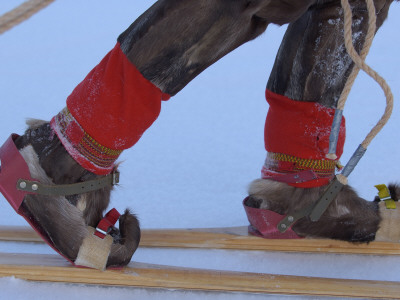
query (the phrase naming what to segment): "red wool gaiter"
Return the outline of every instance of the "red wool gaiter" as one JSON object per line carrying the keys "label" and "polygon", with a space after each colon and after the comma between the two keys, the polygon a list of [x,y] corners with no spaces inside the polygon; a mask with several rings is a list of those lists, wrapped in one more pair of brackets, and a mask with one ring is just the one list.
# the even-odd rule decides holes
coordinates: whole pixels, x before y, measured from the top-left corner
{"label": "red wool gaiter", "polygon": [[[287,182],[293,186],[307,188],[320,186],[328,184],[334,175],[338,160],[330,160],[326,158],[329,148],[329,139],[333,118],[335,113],[335,109],[331,109],[314,102],[296,101],[267,90],[266,97],[270,107],[269,108],[265,125],[265,147],[267,151],[267,158],[264,166],[262,170],[262,178],[280,181],[278,177],[289,174],[302,174],[301,172],[312,170],[315,177],[298,182]],[[343,118],[341,123],[336,155],[339,159],[343,152],[343,148],[345,140],[345,119]]]}
{"label": "red wool gaiter", "polygon": [[105,175],[112,171],[115,161],[124,149],[132,147],[140,138],[145,131],[157,118],[161,109],[161,100],[169,100],[169,95],[163,94],[161,90],[145,78],[141,74],[120,49],[119,43],[118,43],[74,90],[67,99],[67,106],[51,120],[51,126],[70,155],[84,168],[98,175]]}

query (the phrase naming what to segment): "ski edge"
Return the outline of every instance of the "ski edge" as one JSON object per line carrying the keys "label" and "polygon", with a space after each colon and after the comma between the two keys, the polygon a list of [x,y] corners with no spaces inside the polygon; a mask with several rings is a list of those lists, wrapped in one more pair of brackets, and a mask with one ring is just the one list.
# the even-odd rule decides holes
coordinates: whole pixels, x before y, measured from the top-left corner
{"label": "ski edge", "polygon": [[24,280],[50,282],[85,284],[147,288],[157,288],[210,291],[295,295],[302,295],[369,298],[372,294],[375,298],[396,299],[400,293],[400,286],[398,282],[345,279],[293,276],[242,272],[222,271],[155,265],[144,263],[133,262],[121,270],[108,270],[103,272],[98,270],[73,267],[61,258],[55,255],[0,253],[0,277],[8,277],[13,276]]}
{"label": "ski edge", "polygon": [[[368,244],[357,244],[341,241],[322,239],[265,239],[248,235],[246,226],[239,226],[241,227],[181,229],[143,229],[140,247],[165,248],[191,248],[214,249],[247,250],[294,252],[323,253],[378,255],[400,255],[400,244],[396,243],[380,242],[372,242]],[[42,239],[31,229],[27,227],[0,227],[0,241],[31,242],[42,242]]]}

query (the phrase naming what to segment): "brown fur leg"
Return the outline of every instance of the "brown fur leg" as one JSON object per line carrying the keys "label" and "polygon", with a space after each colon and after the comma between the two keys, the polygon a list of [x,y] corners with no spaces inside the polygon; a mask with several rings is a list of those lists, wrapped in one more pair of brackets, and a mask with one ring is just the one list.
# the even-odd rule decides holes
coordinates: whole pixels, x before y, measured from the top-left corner
{"label": "brown fur leg", "polygon": [[[290,24],[285,34],[275,61],[267,86],[271,91],[295,100],[317,102],[328,107],[335,107],[346,81],[354,66],[345,49],[343,27],[343,16],[340,1],[326,1],[318,1],[295,22]],[[358,52],[362,48],[368,24],[368,16],[365,1],[350,1],[353,9],[353,32],[355,47]],[[377,15],[377,29],[381,26],[387,16],[392,0],[375,0]]]}
{"label": "brown fur leg", "polygon": [[265,30],[269,23],[275,23],[280,24],[292,22],[298,18],[315,0],[280,1],[262,0],[240,0],[236,1],[216,0],[188,0],[184,1],[170,0],[159,0],[130,26],[118,39],[121,45],[121,49],[144,76],[166,93],[174,95],[206,68],[228,53],[244,43],[257,37]]}

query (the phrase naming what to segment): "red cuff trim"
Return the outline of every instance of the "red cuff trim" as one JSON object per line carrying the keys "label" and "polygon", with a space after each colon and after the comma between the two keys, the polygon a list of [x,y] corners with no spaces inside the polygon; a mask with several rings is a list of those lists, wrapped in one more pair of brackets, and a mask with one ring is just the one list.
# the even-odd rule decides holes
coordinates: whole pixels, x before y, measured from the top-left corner
{"label": "red cuff trim", "polygon": [[[267,157],[264,165],[262,169],[262,179],[269,179],[284,182],[292,186],[304,188],[308,188],[322,186],[328,184],[333,178],[336,169],[337,161],[331,160],[318,160],[304,159],[284,154],[272,153],[267,153]],[[289,181],[285,180],[287,174],[298,175],[297,180]],[[313,177],[308,176],[307,170],[312,170]]]}
{"label": "red cuff trim", "polygon": [[[292,100],[286,97],[267,90],[266,95],[267,100],[270,105],[265,126],[265,147],[268,152],[266,161],[262,171],[262,179],[278,180],[279,176],[290,174],[300,173],[306,170],[311,170],[316,174],[316,178],[302,182],[295,183],[291,182],[286,183],[295,187],[308,188],[322,186],[328,184],[334,176],[337,160],[330,160],[326,158],[329,148],[329,138],[335,110],[323,106],[317,103]],[[343,148],[345,139],[345,121],[343,117],[341,125],[336,155],[339,159],[343,152]]]}
{"label": "red cuff trim", "polygon": [[167,100],[170,96],[164,93],[156,86],[144,77],[134,65],[130,62],[117,43],[114,47],[74,90],[67,100],[67,107],[78,123],[85,131],[100,144],[110,149],[123,150],[132,147],[157,118],[161,109],[161,99]]}
{"label": "red cuff trim", "polygon": [[113,168],[113,164],[123,150],[132,147],[157,118],[160,112],[162,100],[168,100],[170,96],[164,93],[150,81],[146,79],[128,59],[121,49],[118,43],[73,91],[67,100],[67,108],[54,118],[51,123],[54,130],[69,153],[82,167],[96,174],[108,174]]}
{"label": "red cuff trim", "polygon": [[[262,179],[267,179],[279,182],[283,182],[291,186],[302,188],[312,188],[326,185],[330,183],[334,176],[334,172],[328,177],[321,177],[317,174],[311,171],[312,177],[309,172],[304,171],[296,173],[291,173],[276,172],[268,170],[264,165],[261,172],[262,176],[261,175]],[[287,177],[290,174],[293,176],[289,176],[289,181]],[[296,176],[296,180],[292,179]]]}
{"label": "red cuff trim", "polygon": [[[286,97],[267,90],[266,95],[267,100],[270,105],[265,126],[265,147],[268,152],[277,153],[283,153],[292,156],[308,159],[324,160],[326,155],[329,151],[329,138],[335,110],[313,102],[296,101]],[[345,138],[345,119],[342,120],[336,154],[338,158],[342,155]]]}
{"label": "red cuff trim", "polygon": [[168,101],[171,97],[169,94],[163,93],[162,96],[161,100],[164,101]]}
{"label": "red cuff trim", "polygon": [[110,173],[114,167],[114,163],[122,152],[122,150],[114,150],[101,145],[97,142],[86,132],[82,128],[70,113],[66,107],[62,111],[51,120],[51,126],[67,151],[82,167],[98,175],[105,175]]}

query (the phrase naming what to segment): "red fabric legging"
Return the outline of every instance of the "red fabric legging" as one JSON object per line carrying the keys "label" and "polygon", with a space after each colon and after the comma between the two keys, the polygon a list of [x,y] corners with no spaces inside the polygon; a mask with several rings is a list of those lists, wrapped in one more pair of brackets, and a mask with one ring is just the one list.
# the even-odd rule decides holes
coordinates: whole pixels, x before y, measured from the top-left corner
{"label": "red fabric legging", "polygon": [[158,88],[142,76],[136,68],[127,58],[118,43],[74,90],[67,99],[67,107],[51,120],[52,127],[71,156],[86,169],[100,175],[109,173],[113,168],[113,164],[123,150],[132,147],[140,138],[144,132],[158,117],[161,107],[161,100],[169,100],[169,95],[165,94]]}
{"label": "red fabric legging", "polygon": [[[265,148],[268,153],[266,163],[262,171],[262,177],[266,179],[283,174],[298,172],[305,170],[314,170],[316,174],[321,176],[317,179],[302,183],[291,183],[292,186],[307,188],[328,184],[334,174],[336,162],[330,160],[325,157],[329,150],[329,138],[335,110],[326,107],[314,102],[297,101],[267,90],[266,93],[266,98],[270,106],[267,116],[265,126]],[[343,117],[340,129],[336,155],[339,159],[343,152],[343,148],[345,140],[345,120]]]}
{"label": "red fabric legging", "polygon": [[[127,58],[118,43],[73,91],[67,99],[67,107],[52,119],[51,123],[52,127],[71,156],[84,168],[94,173],[101,175],[107,174],[113,169],[115,161],[123,150],[132,147],[140,138],[145,131],[157,118],[161,109],[161,101],[169,99],[169,95],[163,94],[161,90],[145,78]],[[265,126],[265,142],[266,150],[278,157],[284,155],[314,160],[324,160],[329,146],[329,137],[334,111],[316,103],[300,101],[295,101],[286,97],[267,91],[266,96],[270,106]],[[337,156],[342,155],[345,133],[345,126],[343,121],[338,146]],[[269,170],[268,168],[263,171],[284,172],[289,171],[277,169]],[[278,162],[282,167],[285,163]]]}

